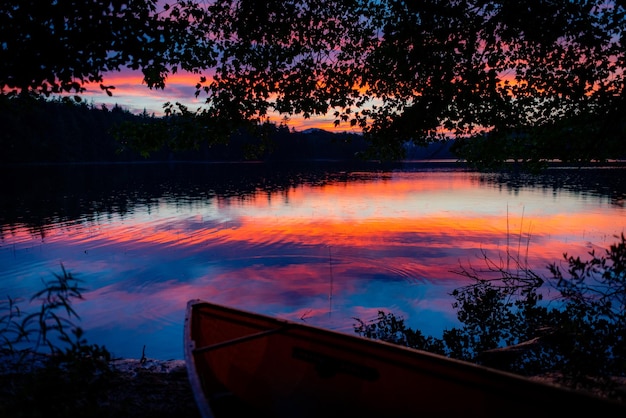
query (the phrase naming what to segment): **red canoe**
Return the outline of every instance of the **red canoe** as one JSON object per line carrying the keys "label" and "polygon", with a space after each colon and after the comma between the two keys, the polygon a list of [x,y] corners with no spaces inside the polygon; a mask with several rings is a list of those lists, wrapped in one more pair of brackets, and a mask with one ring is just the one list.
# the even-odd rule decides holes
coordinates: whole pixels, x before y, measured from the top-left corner
{"label": "red canoe", "polygon": [[520,376],[422,351],[270,317],[196,300],[188,302],[184,331],[185,359],[192,389],[201,414],[204,418],[229,416],[306,417],[520,417],[527,418],[563,416],[590,413],[594,416],[626,416],[626,404],[608,401],[591,395],[528,379]]}

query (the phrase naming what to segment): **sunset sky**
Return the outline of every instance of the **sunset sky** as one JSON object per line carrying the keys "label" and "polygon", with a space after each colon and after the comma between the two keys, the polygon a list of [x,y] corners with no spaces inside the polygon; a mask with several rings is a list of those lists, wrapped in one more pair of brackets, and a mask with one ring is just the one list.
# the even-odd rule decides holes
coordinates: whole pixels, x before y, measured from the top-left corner
{"label": "sunset sky", "polygon": [[[187,106],[192,111],[203,105],[207,96],[202,95],[195,97],[195,86],[201,75],[188,73],[170,74],[166,81],[166,89],[149,89],[143,81],[143,76],[140,71],[124,70],[117,73],[104,73],[104,84],[116,86],[110,98],[100,87],[98,83],[86,85],[87,91],[82,96],[83,100],[98,107],[103,103],[110,109],[116,104],[129,111],[136,114],[145,111],[160,117],[163,113],[163,104],[167,102],[179,102]],[[320,128],[330,131],[350,131],[350,127],[346,125],[335,128],[333,122],[334,118],[331,112],[327,117],[315,117],[307,120],[297,116],[289,117],[289,126],[299,130],[304,130],[310,128]],[[283,116],[277,115],[271,119],[278,124],[282,121]]]}

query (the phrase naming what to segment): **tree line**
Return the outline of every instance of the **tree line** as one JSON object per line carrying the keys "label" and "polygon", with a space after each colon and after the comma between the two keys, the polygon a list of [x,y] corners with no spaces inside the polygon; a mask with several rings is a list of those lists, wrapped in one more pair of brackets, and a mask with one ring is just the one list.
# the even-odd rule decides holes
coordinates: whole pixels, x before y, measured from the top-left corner
{"label": "tree line", "polygon": [[[220,143],[200,142],[195,147],[184,147],[159,141],[165,119],[144,112],[137,115],[118,106],[110,108],[60,99],[48,100],[29,98],[10,98],[0,95],[0,123],[3,128],[0,134],[0,163],[48,163],[93,162],[200,161],[239,161],[252,160],[275,161],[311,160],[318,159],[353,161],[359,160],[367,147],[361,134],[333,133],[321,130],[307,133],[293,131],[284,126],[265,124],[262,130],[250,131],[243,129],[233,132],[227,140]],[[148,152],[144,149],[139,149],[128,143],[128,138],[136,136],[140,131],[142,135],[155,135],[158,144]],[[171,116],[166,121],[171,125],[178,125],[178,116]]]}

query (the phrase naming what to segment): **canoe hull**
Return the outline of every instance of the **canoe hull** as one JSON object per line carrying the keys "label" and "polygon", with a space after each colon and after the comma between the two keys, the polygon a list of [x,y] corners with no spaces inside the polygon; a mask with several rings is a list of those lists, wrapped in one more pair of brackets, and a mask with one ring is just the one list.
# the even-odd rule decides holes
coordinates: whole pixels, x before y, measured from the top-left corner
{"label": "canoe hull", "polygon": [[580,412],[580,408],[594,408],[596,412],[626,413],[626,406],[546,384],[539,383],[519,376],[421,351],[269,317],[200,301],[189,301],[185,324],[185,357],[192,386],[201,412],[206,417],[216,416],[216,394],[232,394],[240,406],[253,406],[260,415],[283,417],[375,416],[380,417],[429,416],[446,417],[473,416],[492,417],[505,415],[516,417],[554,416],[555,405],[559,413]]}

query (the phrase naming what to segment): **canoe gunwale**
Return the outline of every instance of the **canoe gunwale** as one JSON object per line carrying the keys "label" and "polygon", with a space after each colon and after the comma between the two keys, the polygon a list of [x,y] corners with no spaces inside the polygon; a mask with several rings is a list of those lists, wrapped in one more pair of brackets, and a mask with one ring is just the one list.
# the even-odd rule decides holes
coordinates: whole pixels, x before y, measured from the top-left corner
{"label": "canoe gunwale", "polygon": [[187,366],[188,378],[197,407],[202,418],[216,418],[210,405],[208,400],[205,395],[194,356],[195,342],[192,338],[191,332],[192,326],[193,306],[202,301],[198,300],[192,300],[188,302],[187,307],[184,325],[184,353],[185,361]]}

